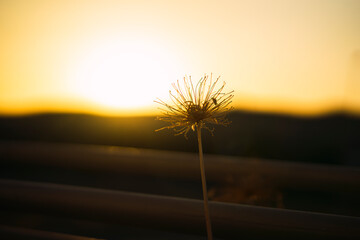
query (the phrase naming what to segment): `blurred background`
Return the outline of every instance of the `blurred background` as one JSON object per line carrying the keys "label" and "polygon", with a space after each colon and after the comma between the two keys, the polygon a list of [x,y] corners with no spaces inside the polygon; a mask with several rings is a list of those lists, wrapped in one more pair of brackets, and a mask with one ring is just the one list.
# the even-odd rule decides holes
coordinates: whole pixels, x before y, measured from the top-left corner
{"label": "blurred background", "polygon": [[197,151],[193,139],[187,141],[182,137],[173,137],[171,131],[154,133],[163,124],[154,120],[159,111],[153,100],[159,98],[167,101],[171,83],[182,79],[186,74],[196,81],[206,73],[218,77],[227,83],[225,91],[235,90],[233,105],[236,111],[228,117],[234,122],[229,128],[218,127],[215,137],[205,137],[205,151],[209,153],[257,157],[286,160],[348,164],[359,164],[359,156],[360,68],[360,2],[355,0],[302,1],[165,1],[67,1],[16,0],[0,2],[0,88],[1,140],[32,140],[100,144],[188,151]]}
{"label": "blurred background", "polygon": [[[246,174],[224,176],[217,178],[210,172],[209,195],[212,200],[245,204],[356,216],[360,216],[359,200],[360,128],[360,1],[354,0],[267,0],[216,1],[114,0],[96,1],[52,0],[2,0],[0,5],[0,136],[1,178],[46,182],[201,199],[201,190],[199,178],[192,176],[191,180],[175,179],[163,173],[141,176],[129,162],[119,163],[108,155],[127,154],[128,148],[115,150],[109,146],[128,147],[132,149],[171,151],[169,159],[176,158],[167,167],[177,166],[177,156],[191,157],[182,153],[197,153],[197,142],[194,134],[190,132],[188,141],[170,130],[154,132],[166,124],[155,119],[160,112],[154,100],[158,98],[168,102],[171,83],[190,75],[195,82],[207,73],[226,82],[225,93],[234,90],[233,110],[228,117],[233,123],[227,127],[217,126],[214,136],[204,130],[204,152],[219,160],[216,166],[221,166],[222,157],[233,157],[243,164],[251,163]],[[12,219],[14,224],[30,227],[10,212],[0,222],[7,223]],[[36,227],[54,231],[71,232],[54,228],[43,228],[44,220]],[[97,153],[97,146],[87,145],[104,145],[109,147]],[[71,155],[76,146],[88,146]],[[90,167],[99,165],[99,173]],[[82,161],[87,159],[92,163],[88,166]],[[259,172],[272,172],[265,177]],[[157,171],[149,164],[146,169]],[[102,163],[105,158],[113,163]],[[92,159],[93,150],[97,158]]]}

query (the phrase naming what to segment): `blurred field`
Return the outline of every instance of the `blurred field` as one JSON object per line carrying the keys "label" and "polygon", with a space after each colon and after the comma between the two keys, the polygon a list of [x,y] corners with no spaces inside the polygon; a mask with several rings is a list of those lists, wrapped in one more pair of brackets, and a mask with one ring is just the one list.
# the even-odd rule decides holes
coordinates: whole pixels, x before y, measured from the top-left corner
{"label": "blurred field", "polygon": [[[214,154],[293,161],[350,165],[360,165],[360,157],[360,117],[342,113],[313,117],[302,117],[244,112],[234,112],[228,116],[232,123],[229,127],[217,126],[215,132],[215,136],[211,136],[209,132],[204,131],[204,153]],[[0,117],[0,140],[12,140],[91,144],[145,148],[189,152],[197,152],[196,138],[189,134],[189,141],[182,136],[174,137],[172,130],[156,132],[154,130],[164,126],[163,122],[155,120],[155,117],[103,117],[87,115],[53,114],[44,114],[20,117]]]}
{"label": "blurred field", "polygon": [[[84,145],[24,142],[0,142],[1,165],[0,178],[0,224],[13,225],[22,228],[27,228],[93,237],[113,239],[119,239],[119,236],[134,237],[138,239],[162,239],[182,237],[189,239],[198,239],[204,231],[201,203],[201,184],[196,154],[129,148]],[[360,185],[360,169],[336,166],[250,159],[215,155],[205,155],[215,234],[222,239],[244,236],[262,240],[264,236],[280,238],[305,239],[316,236],[316,239],[335,239],[342,237],[360,236],[360,232],[356,230],[360,223],[359,194],[358,189]],[[130,226],[130,230],[123,231],[123,226]],[[105,234],[102,229],[108,229]]]}
{"label": "blurred field", "polygon": [[[195,138],[190,135],[189,141],[182,136],[175,137],[171,131],[153,132],[164,124],[153,117],[135,118],[112,118],[83,115],[45,114],[21,117],[1,117],[0,122],[0,204],[0,236],[17,235],[17,239],[39,239],[55,232],[61,237],[75,239],[79,236],[113,239],[200,239],[205,232],[201,210],[201,183]],[[304,118],[289,116],[236,112],[229,115],[233,125],[215,128],[215,137],[204,131],[205,161],[209,193],[214,211],[214,232],[218,239],[231,239],[243,236],[253,239],[263,239],[270,236],[279,239],[334,239],[360,236],[359,224],[360,150],[358,138],[360,131],[360,121],[358,117],[342,114]],[[29,238],[29,234],[38,237]]]}

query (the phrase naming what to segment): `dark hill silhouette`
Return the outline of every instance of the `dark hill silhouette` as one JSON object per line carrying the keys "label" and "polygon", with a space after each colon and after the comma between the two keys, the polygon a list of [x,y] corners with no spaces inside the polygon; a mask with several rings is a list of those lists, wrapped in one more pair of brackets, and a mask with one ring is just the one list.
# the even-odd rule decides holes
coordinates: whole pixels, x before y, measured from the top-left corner
{"label": "dark hill silhouette", "polygon": [[[220,154],[293,161],[354,165],[360,165],[360,117],[339,113],[314,117],[301,117],[261,113],[243,112],[238,111],[230,114],[229,119],[233,122],[229,127],[217,126],[213,137],[209,132],[204,131],[204,152],[212,154]],[[154,130],[164,126],[163,122],[155,120],[155,117],[105,117],[77,114],[41,114],[19,117],[8,117],[4,116],[0,118],[0,140],[60,142],[67,143],[96,144],[146,148],[194,152],[198,150],[195,137],[190,132],[188,141],[182,136],[173,136],[173,131],[167,129],[156,133]]]}

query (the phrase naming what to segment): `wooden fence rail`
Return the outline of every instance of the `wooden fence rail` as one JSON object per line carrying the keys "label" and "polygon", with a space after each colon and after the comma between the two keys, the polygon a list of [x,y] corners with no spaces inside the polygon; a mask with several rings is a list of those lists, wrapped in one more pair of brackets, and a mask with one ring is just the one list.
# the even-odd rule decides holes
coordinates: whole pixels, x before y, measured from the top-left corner
{"label": "wooden fence rail", "polygon": [[101,240],[99,239],[91,238],[66,234],[52,232],[46,231],[42,231],[17,227],[8,226],[4,225],[0,225],[0,235],[1,239],[12,240],[25,240],[23,239],[30,240]]}
{"label": "wooden fence rail", "polygon": [[[0,164],[28,164],[80,170],[89,170],[113,173],[161,177],[168,179],[181,179],[196,180],[200,179],[197,155],[190,153],[172,152],[142,149],[116,147],[83,145],[16,142],[0,142]],[[317,189],[341,192],[359,193],[360,183],[360,168],[342,166],[326,165],[258,159],[249,159],[227,156],[205,155],[205,165],[208,181],[220,182],[250,174],[257,174],[265,177],[269,177],[274,184],[280,187],[289,187],[299,189]]]}
{"label": "wooden fence rail", "polygon": [[[150,195],[117,191],[80,187],[53,184],[6,180],[0,180],[0,209],[33,212],[49,215],[93,220],[120,224],[124,224],[200,234],[204,233],[204,222],[202,210],[202,202],[198,200]],[[360,218],[344,216],[259,207],[211,202],[210,209],[215,236],[225,239],[331,239],[360,239]]]}
{"label": "wooden fence rail", "polygon": [[[102,177],[112,174],[106,181],[111,181],[119,176],[125,176],[124,180],[145,177],[146,180],[173,181],[172,185],[185,180],[191,185],[200,179],[197,154],[117,147],[27,142],[0,142],[0,174],[0,205],[0,216],[13,216],[24,213],[46,216],[50,218],[62,217],[66,219],[79,219],[113,225],[129,226],[192,234],[202,236],[205,232],[202,202],[194,199],[164,196],[103,189],[101,184],[90,187],[71,186],[83,183],[84,174],[96,173],[90,176]],[[360,218],[348,216],[250,206],[237,204],[210,202],[210,211],[215,236],[222,239],[360,239]],[[225,183],[231,179],[239,179],[250,174],[257,175],[269,179],[274,186],[285,189],[324,191],[346,196],[342,199],[355,198],[349,206],[350,211],[358,211],[356,199],[360,199],[360,168],[344,166],[309,164],[261,159],[249,159],[227,156],[205,155],[205,164],[208,182]],[[20,240],[23,235],[28,239],[44,236],[63,236],[46,232],[0,225],[0,239],[10,236]],[[45,182],[36,182],[38,178],[25,178],[22,174],[36,174],[30,171],[37,170],[46,176],[57,173],[55,177],[44,178]],[[69,185],[48,183],[46,179],[54,180],[70,176],[74,177],[68,181],[58,181]],[[78,237],[74,235],[66,235],[69,239]],[[43,173],[50,168],[52,172]],[[151,186],[156,188],[156,181]],[[1,224],[7,223],[4,218]]]}

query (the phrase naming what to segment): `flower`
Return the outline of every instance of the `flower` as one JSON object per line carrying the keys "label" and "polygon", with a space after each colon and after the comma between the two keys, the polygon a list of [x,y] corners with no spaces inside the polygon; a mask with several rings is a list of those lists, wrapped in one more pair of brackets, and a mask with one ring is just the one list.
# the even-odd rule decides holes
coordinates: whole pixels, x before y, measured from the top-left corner
{"label": "flower", "polygon": [[208,128],[207,123],[214,124],[227,125],[231,122],[226,118],[226,114],[234,108],[228,106],[232,103],[233,91],[226,93],[222,92],[225,86],[225,81],[220,88],[216,89],[216,85],[218,84],[220,77],[218,77],[214,82],[212,79],[212,75],[209,76],[205,74],[194,87],[191,77],[184,77],[183,86],[181,86],[178,80],[176,85],[174,82],[172,85],[175,90],[173,94],[170,90],[169,92],[173,105],[170,105],[159,99],[155,101],[166,108],[158,108],[163,112],[163,116],[156,118],[171,124],[155,131],[159,131],[165,129],[174,129],[177,135],[185,134],[184,135],[186,139],[190,128],[195,132],[195,127],[204,128],[209,130],[213,135],[213,128]]}

